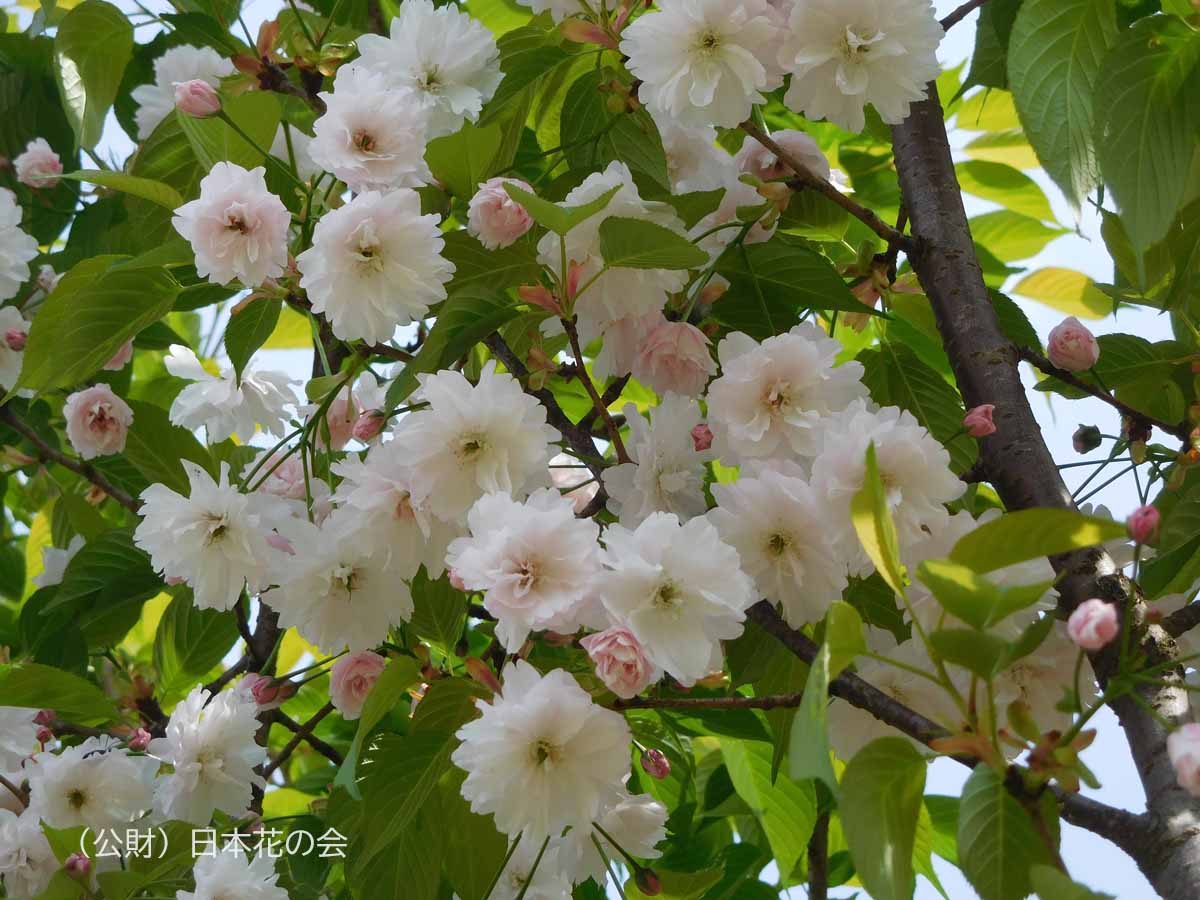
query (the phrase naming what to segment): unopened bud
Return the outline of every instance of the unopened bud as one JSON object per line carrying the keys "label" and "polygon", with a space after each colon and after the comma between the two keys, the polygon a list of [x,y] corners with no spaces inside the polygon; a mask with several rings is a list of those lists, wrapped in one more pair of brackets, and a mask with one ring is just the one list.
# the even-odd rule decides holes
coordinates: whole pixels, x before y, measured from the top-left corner
{"label": "unopened bud", "polygon": [[713,440],[713,435],[709,426],[705,423],[700,423],[693,428],[690,432],[695,452],[701,452],[707,450],[711,447]]}
{"label": "unopened bud", "polygon": [[644,751],[641,758],[642,769],[655,780],[665,780],[671,774],[671,764],[665,755],[659,750],[652,748]]}
{"label": "unopened bud", "polygon": [[385,413],[381,410],[369,410],[360,414],[354,425],[352,432],[354,439],[366,444],[378,436],[387,420]]}
{"label": "unopened bud", "polygon": [[203,79],[194,79],[174,84],[174,99],[176,108],[187,115],[195,117],[209,117],[219,112],[221,108],[221,100],[215,89]]}
{"label": "unopened bud", "polygon": [[13,328],[6,331],[4,337],[5,342],[9,348],[15,352],[23,351],[26,345],[28,336],[26,332],[20,329]]}
{"label": "unopened bud", "polygon": [[138,727],[132,734],[127,741],[128,748],[135,751],[145,751],[148,747],[152,739],[150,732],[143,728]]}
{"label": "unopened bud", "polygon": [[1134,511],[1126,520],[1130,535],[1136,544],[1148,544],[1153,542],[1157,536],[1161,518],[1159,510],[1151,505],[1145,505]]}
{"label": "unopened bud", "polygon": [[1072,440],[1073,446],[1076,452],[1083,454],[1090,452],[1100,446],[1102,439],[1101,432],[1097,427],[1088,425],[1080,425],[1073,435]]}
{"label": "unopened bud", "polygon": [[36,740],[41,744],[46,744],[54,740],[55,735],[49,727],[43,726],[38,728],[36,735]]}
{"label": "unopened bud", "polygon": [[995,406],[991,404],[981,404],[968,411],[963,419],[963,425],[970,437],[981,438],[993,434],[997,431],[993,416]]}
{"label": "unopened bud", "polygon": [[36,724],[44,726],[51,726],[56,719],[56,714],[53,709],[45,708],[38,711],[33,720]]}
{"label": "unopened bud", "polygon": [[82,853],[76,852],[67,857],[64,863],[64,868],[69,875],[74,878],[79,879],[85,878],[91,870],[91,862],[89,857]]}
{"label": "unopened bud", "polygon": [[649,868],[643,867],[637,870],[635,877],[635,881],[639,891],[646,896],[655,896],[661,893],[662,889],[661,882],[655,871]]}

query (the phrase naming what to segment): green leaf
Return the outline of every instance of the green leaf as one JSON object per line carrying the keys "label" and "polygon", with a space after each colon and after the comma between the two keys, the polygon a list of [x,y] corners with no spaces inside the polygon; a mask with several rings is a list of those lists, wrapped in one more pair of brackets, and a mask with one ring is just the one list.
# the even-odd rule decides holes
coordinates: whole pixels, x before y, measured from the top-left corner
{"label": "green leaf", "polygon": [[1099,183],[1100,175],[1093,138],[1094,132],[1093,97],[1102,61],[1118,35],[1114,4],[1105,0],[1025,0],[1016,17],[1008,50],[1008,78],[1023,128],[1047,173],[1077,209],[1087,195]]}
{"label": "green leaf", "polygon": [[963,790],[958,823],[958,854],[960,867],[982,900],[1021,900],[1031,892],[1030,865],[1050,862],[1048,850],[1038,836],[1029,814],[1007,790],[1001,777],[987,764],[976,765]]}
{"label": "green leaf", "polygon": [[485,105],[478,122],[481,127],[489,124],[521,97],[525,89],[573,59],[573,54],[556,43],[557,35],[533,26],[527,26],[507,32],[497,42],[500,53],[500,66],[504,76],[493,98]]}
{"label": "green leaf", "polygon": [[1034,218],[1007,210],[996,210],[970,219],[971,234],[976,241],[984,246],[1001,261],[1010,262],[1034,257],[1056,238],[1067,233],[1066,229],[1049,227]]}
{"label": "green leaf", "polygon": [[978,629],[985,629],[1001,621],[1008,616],[1037,602],[1054,583],[1050,582],[1001,588],[967,566],[944,559],[930,559],[922,562],[917,569],[918,578],[931,590],[938,601],[947,612]]}
{"label": "green leaf", "polygon": [[388,735],[377,738],[366,751],[360,766],[359,786],[363,796],[376,799],[365,808],[364,832],[367,836],[365,858],[369,859],[384,850],[409,827],[444,775],[451,768],[450,755],[458,742],[451,733],[424,732],[403,737]]}
{"label": "green leaf", "polygon": [[1144,249],[1165,236],[1186,191],[1195,149],[1196,131],[1200,124],[1200,77],[1195,66],[1200,53],[1200,36],[1178,18],[1152,15],[1139,21],[1126,31],[1104,59],[1096,85],[1096,146],[1101,171],[1121,211],[1124,224],[1135,247]]}
{"label": "green leaf", "polygon": [[958,866],[957,847],[957,826],[960,800],[956,797],[933,795],[927,795],[923,801],[929,814],[932,827],[932,851],[955,866]]}
{"label": "green leaf", "polygon": [[134,417],[126,439],[125,458],[152,483],[162,483],[179,494],[186,495],[190,494],[190,483],[182,463],[183,459],[195,462],[215,477],[219,473],[210,453],[189,430],[171,424],[167,411],[161,407],[138,400],[128,400]]}
{"label": "green leaf", "polygon": [[83,725],[99,725],[118,719],[119,715],[111,700],[92,682],[53,667],[31,663],[0,665],[0,706],[11,706],[37,709],[52,708],[62,719]]}
{"label": "green leaf", "polygon": [[467,615],[467,602],[463,594],[452,586],[446,573],[436,580],[430,580],[423,567],[412,580],[411,587],[414,609],[409,625],[419,637],[432,643],[447,654],[453,654],[455,646],[462,637]]}
{"label": "green leaf", "polygon": [[180,286],[165,268],[124,268],[112,265],[118,258],[110,256],[97,256],[79,263],[64,275],[58,286],[44,301],[31,326],[17,387],[43,392],[57,388],[72,387],[100,369],[126,341],[171,310]]}
{"label": "green leaf", "polygon": [[519,314],[519,309],[504,296],[488,290],[481,285],[453,294],[443,303],[433,327],[415,358],[407,364],[388,390],[387,403],[391,408],[400,405],[418,386],[417,374],[437,371],[465,354],[477,343]]}
{"label": "green leaf", "polygon": [[732,246],[717,260],[716,271],[730,282],[730,289],[713,310],[714,317],[731,329],[740,330],[759,340],[784,332],[799,322],[800,314],[809,309],[846,311],[879,315],[877,311],[862,304],[851,292],[833,266],[803,239],[778,232],[769,242],[746,246]]}
{"label": "green leaf", "polygon": [[1117,900],[1114,896],[1093,891],[1073,881],[1052,865],[1039,864],[1033,866],[1030,870],[1031,883],[1040,900]]}
{"label": "green leaf", "polygon": [[782,776],[771,783],[772,748],[762,743],[721,738],[719,744],[732,782],[738,794],[755,813],[777,861],[782,878],[787,882],[806,852],[807,844],[817,817],[816,793],[812,783],[799,783]]}
{"label": "green leaf", "polygon": [[355,859],[353,853],[348,854],[352,860],[347,867],[348,881],[355,889],[354,896],[360,900],[391,900],[402,897],[406,900],[436,900],[441,881],[447,835],[438,795],[434,795],[418,813],[415,821],[408,827],[382,852],[371,857]]}
{"label": "green leaf", "polygon": [[1074,511],[1036,508],[1011,512],[978,526],[959,540],[950,553],[950,559],[981,574],[1034,558],[1070,552],[1124,537],[1127,531],[1123,524],[1106,518],[1087,516]]}
{"label": "green leaf", "polygon": [[851,503],[851,517],[856,534],[880,575],[897,594],[904,595],[905,576],[899,557],[895,525],[888,507],[886,491],[883,486],[878,466],[874,442],[870,442],[866,452],[866,467],[863,486],[855,495]]}
{"label": "green leaf", "polygon": [[588,203],[577,206],[563,206],[544,200],[529,192],[523,190],[510,183],[505,183],[505,190],[513,200],[521,204],[535,221],[560,236],[564,236],[573,228],[592,216],[606,208],[614,195],[620,190],[620,186],[615,187]]}
{"label": "green leaf", "polygon": [[988,292],[1003,335],[1019,346],[1029,347],[1040,352],[1042,348],[1040,337],[1019,305],[1005,294],[993,290]]}
{"label": "green leaf", "polygon": [[414,713],[410,733],[451,733],[478,715],[476,700],[491,697],[487,690],[473,680],[465,678],[447,678],[439,680],[429,687],[418,704]]}
{"label": "green leaf", "polygon": [[1012,292],[1038,301],[1064,313],[1090,319],[1102,318],[1113,311],[1113,301],[1097,288],[1091,278],[1078,271],[1059,267],[1045,267],[1028,274],[1012,288]]}
{"label": "green leaf", "polygon": [[836,799],[839,795],[839,786],[831,764],[827,728],[828,684],[859,654],[868,650],[862,635],[862,621],[855,609],[842,601],[831,604],[825,620],[825,639],[809,671],[799,711],[793,722],[789,753],[789,773],[793,780],[817,779],[823,782]]}
{"label": "green leaf", "polygon": [[701,267],[708,262],[708,254],[684,236],[671,229],[651,222],[631,218],[609,217],[602,222],[599,229],[601,253],[606,265],[613,268],[658,269],[692,269]]}
{"label": "green leaf", "polygon": [[461,794],[461,786],[466,774],[454,768],[442,783],[440,791],[442,806],[445,813],[446,858],[453,862],[446,867],[446,876],[456,895],[462,900],[485,900],[493,879],[500,870],[508,847],[507,838],[498,832],[491,817],[475,814]]}
{"label": "green leaf", "polygon": [[458,132],[431,140],[426,147],[425,158],[435,179],[450,189],[450,193],[466,202],[474,196],[482,182],[486,181],[492,171],[492,165],[500,149],[502,140],[502,128],[497,124],[481,127],[467,123]]}
{"label": "green leaf", "polygon": [[407,690],[420,679],[420,671],[413,657],[397,656],[390,659],[374,685],[363,706],[354,738],[334,781],[335,785],[345,788],[354,799],[361,799],[356,773],[359,756],[364,743],[380,720],[398,704]]}
{"label": "green leaf", "polygon": [[909,900],[915,888],[915,875],[912,864],[916,830],[925,782],[926,760],[906,738],[886,737],[873,741],[856,754],[843,773],[839,811],[843,829],[859,878],[870,895],[878,900]]}
{"label": "green leaf", "polygon": [[239,382],[245,368],[253,354],[264,344],[274,331],[280,316],[283,301],[269,297],[264,297],[251,301],[248,305],[235,309],[226,327],[224,338],[226,351],[233,365]]}
{"label": "green leaf", "polygon": [[967,670],[985,679],[990,679],[1003,670],[1010,660],[1010,649],[1008,643],[990,633],[961,628],[946,628],[930,632],[929,638],[934,651],[944,660]]}
{"label": "green leaf", "polygon": [[455,273],[447,288],[448,295],[453,295],[468,286],[475,287],[480,285],[500,291],[521,284],[537,283],[541,273],[541,265],[537,262],[534,244],[523,241],[490,252],[465,230],[444,233],[443,257],[455,266]]}
{"label": "green leaf", "polygon": [[976,39],[971,58],[971,67],[961,91],[977,85],[999,88],[1007,88],[1007,48],[1001,41],[995,25],[996,9],[994,4],[984,4],[980,10],[976,30]]}
{"label": "green leaf", "polygon": [[280,103],[272,93],[264,91],[254,91],[223,99],[223,110],[254,142],[249,142],[219,117],[196,118],[177,111],[178,124],[190,143],[197,159],[206,171],[212,168],[217,162],[226,161],[251,169],[264,164],[266,160],[265,151],[271,146],[281,119]]}
{"label": "green leaf", "polygon": [[116,98],[124,70],[132,57],[133,45],[133,28],[128,18],[117,7],[102,0],[86,0],[69,12],[59,25],[54,43],[55,73],[64,109],[76,135],[78,146],[92,148],[100,140],[106,116]]}
{"label": "green leaf", "polygon": [[61,177],[86,182],[115,190],[148,200],[172,211],[183,205],[184,200],[174,188],[164,183],[119,172],[96,170],[80,170],[72,173],[66,173]]}
{"label": "green leaf", "polygon": [[1045,194],[1033,179],[1011,166],[982,160],[971,160],[955,165],[956,175],[963,191],[999,204],[1010,210],[1039,220],[1053,222],[1054,216]]}
{"label": "green leaf", "polygon": [[185,694],[219,663],[238,639],[238,629],[233,611],[195,608],[191,589],[174,589],[174,596],[162,616],[155,637],[153,658],[158,677],[154,687],[159,698],[172,698]]}
{"label": "green leaf", "polygon": [[87,543],[68,563],[54,600],[46,607],[47,611],[80,601],[103,607],[115,605],[136,598],[146,599],[162,590],[162,581],[153,569],[148,555],[134,545],[131,532],[124,529],[113,529],[102,534]]}

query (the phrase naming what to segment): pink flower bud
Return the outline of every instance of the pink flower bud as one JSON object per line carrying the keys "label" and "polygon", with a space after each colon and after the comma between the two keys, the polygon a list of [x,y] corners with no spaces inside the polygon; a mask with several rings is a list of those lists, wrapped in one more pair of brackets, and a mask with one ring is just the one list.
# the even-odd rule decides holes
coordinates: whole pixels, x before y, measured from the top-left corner
{"label": "pink flower bud", "polygon": [[44,725],[38,728],[36,735],[36,740],[41,744],[46,744],[54,740],[55,736],[52,730]]}
{"label": "pink flower bud", "polygon": [[963,424],[970,436],[977,438],[981,438],[995,433],[996,429],[993,417],[995,406],[991,404],[981,404],[968,411],[963,420]]}
{"label": "pink flower bud", "polygon": [[1161,517],[1158,509],[1151,505],[1145,505],[1134,511],[1127,520],[1127,525],[1130,535],[1136,544],[1152,544],[1157,536]]}
{"label": "pink flower bud", "polygon": [[16,177],[19,182],[33,188],[54,188],[59,182],[63,168],[60,158],[44,138],[36,138],[28,143],[24,151],[13,160]]}
{"label": "pink flower bud", "polygon": [[128,430],[133,421],[133,410],[104,383],[69,395],[63,410],[67,436],[72,446],[85,461],[99,456],[116,454],[124,451]]}
{"label": "pink flower bud", "polygon": [[642,768],[646,773],[657,780],[663,780],[670,776],[671,770],[671,765],[668,759],[660,750],[651,748],[643,752],[641,759]]}
{"label": "pink flower bud", "polygon": [[[325,417],[325,425],[328,429],[328,449],[337,450],[343,449],[353,435],[353,431],[360,414],[360,410],[351,388],[348,386],[337,394],[328,407]],[[316,435],[318,445],[326,449],[326,427],[318,425]]]}
{"label": "pink flower bud", "polygon": [[5,342],[9,348],[15,352],[23,351],[26,345],[28,336],[27,332],[14,328],[6,331],[4,336]]}
{"label": "pink flower bud", "polygon": [[368,443],[380,434],[387,420],[385,413],[380,410],[369,410],[360,414],[353,427],[353,437],[364,444]]}
{"label": "pink flower bud", "polygon": [[148,747],[152,739],[150,732],[143,728],[138,728],[132,734],[127,741],[127,745],[130,750],[139,751],[145,751]]}
{"label": "pink flower bud", "polygon": [[627,699],[635,696],[660,677],[662,673],[649,659],[640,643],[628,629],[621,627],[614,627],[581,639],[580,643],[594,663],[597,675],[611,691],[618,696]]}
{"label": "pink flower bud", "polygon": [[657,895],[661,893],[662,889],[661,881],[654,870],[646,867],[640,867],[635,874],[635,882],[640,892],[644,895],[649,897]]}
{"label": "pink flower bud", "polygon": [[282,705],[286,700],[295,695],[297,688],[292,682],[284,680],[277,680],[268,676],[260,675],[252,676],[245,676],[250,683],[250,693],[260,710],[275,709]]}
{"label": "pink flower bud", "polygon": [[176,108],[188,115],[195,117],[206,117],[214,115],[221,110],[221,99],[213,86],[201,79],[194,79],[189,81],[174,83],[174,95]]}
{"label": "pink flower bud", "polygon": [[104,371],[118,371],[122,369],[129,363],[132,358],[133,352],[133,339],[131,339],[124,344],[102,368]]}
{"label": "pink flower bud", "polygon": [[39,711],[35,716],[33,720],[35,724],[46,726],[51,726],[56,718],[56,712],[52,709],[46,708]]}
{"label": "pink flower bud", "polygon": [[1190,723],[1182,726],[1168,736],[1167,743],[1168,756],[1175,770],[1178,783],[1192,796],[1200,798],[1200,724]]}
{"label": "pink flower bud", "polygon": [[700,423],[691,430],[691,435],[695,452],[702,452],[707,450],[711,447],[713,440],[713,434],[707,423]]}
{"label": "pink flower bud", "polygon": [[91,862],[89,857],[82,853],[76,852],[67,857],[64,863],[64,868],[71,877],[79,879],[87,876],[91,868]]}
{"label": "pink flower bud", "polygon": [[1119,625],[1116,607],[1100,599],[1093,598],[1081,603],[1072,613],[1067,622],[1069,637],[1082,649],[1090,651],[1098,650],[1112,641],[1119,631]]}
{"label": "pink flower bud", "polygon": [[1068,372],[1084,371],[1093,367],[1099,358],[1100,348],[1093,334],[1074,317],[1068,317],[1050,332],[1047,344],[1048,357],[1053,365]]}
{"label": "pink flower bud", "polygon": [[341,657],[333,664],[330,674],[330,697],[333,704],[339,711],[345,720],[355,720],[359,718],[366,700],[372,688],[387,664],[386,658],[370,651],[361,651]]}
{"label": "pink flower bud", "polygon": [[468,205],[468,231],[479,240],[484,247],[491,250],[509,246],[529,231],[535,223],[524,207],[509,196],[504,186],[508,184],[532,194],[534,188],[519,179],[493,178],[481,184]]}
{"label": "pink flower bud", "polygon": [[1088,425],[1080,425],[1072,437],[1072,444],[1076,452],[1083,454],[1090,452],[1100,446],[1102,439],[1101,433],[1097,427]]}

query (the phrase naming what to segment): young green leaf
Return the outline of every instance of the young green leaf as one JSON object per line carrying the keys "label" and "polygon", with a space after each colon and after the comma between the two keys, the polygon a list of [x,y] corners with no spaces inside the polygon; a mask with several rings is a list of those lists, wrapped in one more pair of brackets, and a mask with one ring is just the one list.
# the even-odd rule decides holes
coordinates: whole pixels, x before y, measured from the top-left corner
{"label": "young green leaf", "polygon": [[538,223],[558,235],[564,236],[573,228],[605,208],[620,189],[620,184],[590,202],[577,206],[561,206],[542,199],[531,193],[523,190],[510,183],[505,183],[505,190],[513,200],[522,205],[532,218]]}
{"label": "young green leaf", "polygon": [[874,442],[866,450],[866,466],[863,486],[855,495],[851,503],[851,518],[856,533],[868,555],[883,578],[897,594],[904,595],[905,581],[904,570],[899,558],[895,526],[887,501],[887,494],[880,475]]}
{"label": "young green leaf", "polygon": [[1030,559],[1064,553],[1122,538],[1126,533],[1125,525],[1110,519],[1085,515],[1072,510],[1036,508],[1011,512],[978,526],[959,540],[951,551],[949,559],[982,574]]}
{"label": "young green leaf", "polygon": [[976,766],[963,788],[958,825],[958,855],[960,867],[982,900],[1021,900],[1031,892],[1030,865],[1051,862],[1049,850],[1039,837],[1029,814],[1007,789],[1001,776],[985,763]]}
{"label": "young green leaf", "polygon": [[619,217],[609,217],[602,222],[599,229],[601,253],[606,265],[613,268],[658,269],[692,269],[704,266],[708,260],[708,254],[685,237],[670,229],[648,221]]}

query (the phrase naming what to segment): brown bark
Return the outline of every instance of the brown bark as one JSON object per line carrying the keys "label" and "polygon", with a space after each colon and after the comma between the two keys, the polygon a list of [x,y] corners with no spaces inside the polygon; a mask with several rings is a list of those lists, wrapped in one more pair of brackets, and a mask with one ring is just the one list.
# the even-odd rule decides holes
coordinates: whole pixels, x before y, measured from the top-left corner
{"label": "brown bark", "polygon": [[[994,403],[997,433],[980,441],[982,468],[1009,510],[1037,507],[1072,508],[1073,504],[1031,410],[1018,371],[1019,354],[1000,330],[977,260],[954,169],[936,86],[929,84],[929,99],[913,106],[909,119],[892,129],[895,157],[903,197],[918,245],[910,260],[932,305],[943,342],[967,407]],[[1127,695],[1112,703],[1126,736],[1146,794],[1152,838],[1127,849],[1160,895],[1169,900],[1193,900],[1200,890],[1200,806],[1178,786],[1165,749],[1168,731],[1146,707],[1173,724],[1189,720],[1189,698],[1182,686],[1182,672],[1177,668],[1166,672],[1167,686],[1144,688],[1139,699]],[[1174,641],[1160,625],[1146,625],[1144,606],[1103,549],[1093,548],[1050,559],[1060,576],[1061,607],[1067,612],[1089,597],[1101,597],[1117,603],[1151,664],[1175,657]],[[1107,652],[1094,654],[1091,663],[1102,686],[1116,673],[1116,641]]]}

